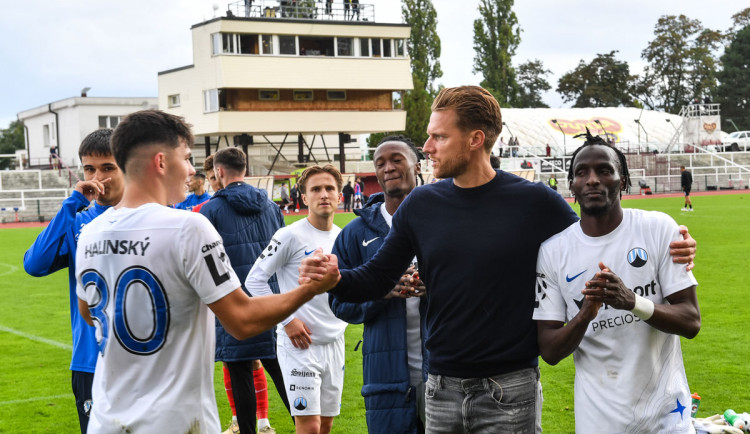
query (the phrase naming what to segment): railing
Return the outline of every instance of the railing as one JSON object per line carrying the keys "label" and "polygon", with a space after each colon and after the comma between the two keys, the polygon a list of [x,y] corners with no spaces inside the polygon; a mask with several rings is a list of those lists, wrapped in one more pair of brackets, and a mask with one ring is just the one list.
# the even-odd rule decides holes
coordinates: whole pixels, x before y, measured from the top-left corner
{"label": "railing", "polygon": [[[61,201],[65,199],[69,196],[69,191],[66,189],[40,189],[36,190],[2,190],[3,195],[10,193],[19,195],[17,197],[5,198],[0,198],[0,210],[7,211],[12,209],[21,211],[26,210],[28,202],[37,202],[37,207],[39,206],[38,201],[45,200],[52,200]],[[52,195],[37,196],[37,194],[41,194],[43,193],[48,193]],[[59,195],[53,194],[57,192]]]}
{"label": "railing", "polygon": [[357,3],[351,4],[345,0],[343,5],[333,1],[318,2],[314,0],[244,0],[228,4],[227,16],[262,18],[271,18],[317,20],[352,21],[375,21],[374,5]]}

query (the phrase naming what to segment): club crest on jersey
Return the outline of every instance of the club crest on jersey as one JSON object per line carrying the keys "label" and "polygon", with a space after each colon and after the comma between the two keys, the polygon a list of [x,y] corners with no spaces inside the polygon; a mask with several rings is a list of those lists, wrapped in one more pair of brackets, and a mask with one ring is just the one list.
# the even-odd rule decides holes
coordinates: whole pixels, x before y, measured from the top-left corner
{"label": "club crest on jersey", "polygon": [[294,408],[300,411],[306,409],[307,405],[307,400],[303,397],[297,397],[294,401]]}
{"label": "club crest on jersey", "polygon": [[642,248],[633,248],[628,252],[627,257],[628,263],[635,268],[639,268],[643,266],[647,263],[648,259],[648,254],[646,250]]}
{"label": "club crest on jersey", "polygon": [[281,244],[281,242],[280,242],[274,238],[272,238],[272,239],[268,245],[260,255],[260,259],[264,259],[266,257],[270,257],[274,255],[278,250],[278,249]]}

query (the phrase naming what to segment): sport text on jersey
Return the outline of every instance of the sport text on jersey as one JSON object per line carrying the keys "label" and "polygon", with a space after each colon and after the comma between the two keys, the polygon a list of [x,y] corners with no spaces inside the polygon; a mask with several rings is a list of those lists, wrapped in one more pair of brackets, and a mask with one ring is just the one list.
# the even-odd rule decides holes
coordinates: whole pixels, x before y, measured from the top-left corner
{"label": "sport text on jersey", "polygon": [[150,245],[149,237],[146,237],[143,241],[125,240],[103,240],[88,244],[84,246],[85,258],[90,258],[99,255],[106,255],[110,254],[117,255],[135,255],[144,256],[146,251]]}

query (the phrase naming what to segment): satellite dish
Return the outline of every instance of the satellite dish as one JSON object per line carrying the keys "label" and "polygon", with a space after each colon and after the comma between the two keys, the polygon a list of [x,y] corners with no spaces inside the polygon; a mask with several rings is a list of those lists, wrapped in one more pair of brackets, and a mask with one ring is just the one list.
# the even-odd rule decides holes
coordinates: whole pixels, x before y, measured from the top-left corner
{"label": "satellite dish", "polygon": [[216,3],[214,3],[212,7],[213,9],[213,16],[216,17],[216,14],[219,8],[219,5]]}

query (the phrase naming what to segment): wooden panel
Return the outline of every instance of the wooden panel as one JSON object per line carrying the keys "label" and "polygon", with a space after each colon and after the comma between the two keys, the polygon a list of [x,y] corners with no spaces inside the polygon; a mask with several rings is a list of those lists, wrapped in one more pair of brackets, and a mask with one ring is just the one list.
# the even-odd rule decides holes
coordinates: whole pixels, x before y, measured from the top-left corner
{"label": "wooden panel", "polygon": [[[293,101],[293,89],[280,89],[280,101],[271,101],[259,100],[258,89],[225,89],[226,101],[226,111],[375,111],[392,110],[392,92],[381,90],[347,90],[347,101],[328,101],[327,96],[327,90],[314,89],[314,101]],[[295,89],[299,91],[308,89]]]}

